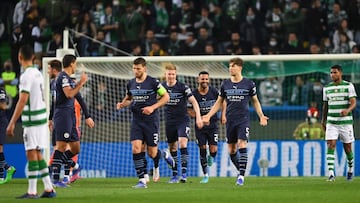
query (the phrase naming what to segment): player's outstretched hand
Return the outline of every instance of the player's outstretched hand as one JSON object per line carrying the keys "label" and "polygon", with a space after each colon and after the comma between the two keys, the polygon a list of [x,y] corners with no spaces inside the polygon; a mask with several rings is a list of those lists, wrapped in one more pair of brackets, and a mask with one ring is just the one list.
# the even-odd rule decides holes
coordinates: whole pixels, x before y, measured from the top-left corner
{"label": "player's outstretched hand", "polygon": [[92,118],[90,117],[91,118],[87,118],[85,121],[87,126],[91,128],[92,128],[96,125],[95,124]]}

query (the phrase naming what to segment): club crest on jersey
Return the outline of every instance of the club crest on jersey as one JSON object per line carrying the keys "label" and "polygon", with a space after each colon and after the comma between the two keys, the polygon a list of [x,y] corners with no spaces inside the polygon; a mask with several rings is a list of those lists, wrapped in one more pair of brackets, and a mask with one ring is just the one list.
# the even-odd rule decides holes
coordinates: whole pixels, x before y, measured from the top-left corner
{"label": "club crest on jersey", "polygon": [[64,84],[70,83],[69,82],[68,78],[63,78],[62,81],[63,85]]}

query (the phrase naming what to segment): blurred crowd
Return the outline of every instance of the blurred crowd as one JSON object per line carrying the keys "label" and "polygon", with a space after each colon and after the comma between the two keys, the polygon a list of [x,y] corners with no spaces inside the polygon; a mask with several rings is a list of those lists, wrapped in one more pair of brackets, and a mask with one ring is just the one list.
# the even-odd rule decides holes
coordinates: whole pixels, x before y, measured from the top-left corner
{"label": "blurred crowd", "polygon": [[71,29],[70,47],[74,45],[80,56],[103,56],[126,55],[150,56],[179,55],[246,54],[343,53],[359,52],[360,36],[360,0],[221,0],[87,0],[23,0],[17,1],[2,0],[1,5],[1,40],[10,42],[11,48],[12,63],[17,76],[20,70],[16,59],[18,46],[27,42],[33,44],[38,59],[44,56],[55,56],[55,50],[62,47],[62,35],[65,28]]}
{"label": "blurred crowd", "polygon": [[[41,57],[46,56],[55,56],[56,50],[63,47],[63,30],[67,28],[70,32],[69,47],[74,47],[79,56],[125,56],[129,55],[140,56],[214,55],[273,54],[296,54],[359,53],[360,37],[360,0],[196,0],[39,0],[22,0],[18,1],[2,0],[0,4],[0,43],[10,45],[10,58],[1,58],[3,67],[0,71],[2,75],[0,85],[17,85],[17,79],[21,73],[17,58],[18,48],[24,44],[32,44],[36,54],[35,62],[41,69]],[[294,88],[286,91],[282,90],[283,82],[277,78],[266,78],[260,86],[260,91],[264,104],[270,106],[283,104],[284,95],[291,95],[284,99],[289,103],[296,105],[303,105],[303,101],[310,101],[301,93],[318,85],[312,82],[310,86],[300,78],[285,78],[294,82]]]}

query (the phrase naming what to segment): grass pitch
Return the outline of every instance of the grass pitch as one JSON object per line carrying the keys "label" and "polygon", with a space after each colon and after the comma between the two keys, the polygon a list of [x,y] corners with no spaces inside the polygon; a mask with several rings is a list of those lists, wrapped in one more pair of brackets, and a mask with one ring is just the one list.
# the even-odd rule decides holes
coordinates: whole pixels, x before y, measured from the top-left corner
{"label": "grass pitch", "polygon": [[[343,202],[346,203],[355,203],[360,202],[360,181],[355,177],[353,181],[346,181],[344,177],[337,177],[336,182],[327,182],[325,177],[299,177],[295,178],[283,177],[246,177],[244,186],[235,186],[235,177],[229,178],[225,178],[211,177],[209,183],[205,184],[200,184],[201,177],[192,177],[188,178],[188,183],[168,184],[168,177],[162,177],[159,183],[150,182],[147,189],[133,189],[131,186],[137,182],[137,178],[117,178],[95,179],[81,179],[74,183],[68,188],[56,188],[57,197],[53,199],[17,200],[14,197],[24,194],[27,189],[27,179],[15,179],[8,183],[0,186],[0,202],[6,203],[23,201],[30,202],[57,202],[76,203],[80,202],[93,203],[117,202],[126,203],[139,203],[144,202],[151,203],[172,202],[189,203],[194,202],[199,203],[203,202],[210,203],[225,203],[238,202],[245,203],[249,202],[254,203],[335,203]],[[44,188],[40,179],[38,182],[38,191],[40,194]]]}

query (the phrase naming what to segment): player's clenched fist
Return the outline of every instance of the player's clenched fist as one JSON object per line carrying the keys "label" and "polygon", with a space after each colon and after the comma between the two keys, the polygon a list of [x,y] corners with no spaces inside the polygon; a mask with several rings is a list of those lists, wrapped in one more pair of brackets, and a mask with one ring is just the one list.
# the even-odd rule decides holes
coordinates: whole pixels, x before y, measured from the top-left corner
{"label": "player's clenched fist", "polygon": [[124,102],[118,102],[116,107],[117,109],[118,110],[126,106],[122,103]]}
{"label": "player's clenched fist", "polygon": [[79,84],[84,85],[88,79],[88,77],[86,73],[85,72],[81,72],[83,73],[81,74]]}

